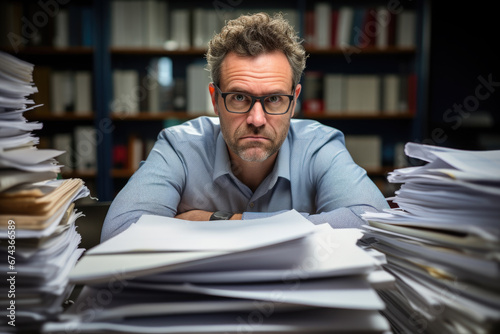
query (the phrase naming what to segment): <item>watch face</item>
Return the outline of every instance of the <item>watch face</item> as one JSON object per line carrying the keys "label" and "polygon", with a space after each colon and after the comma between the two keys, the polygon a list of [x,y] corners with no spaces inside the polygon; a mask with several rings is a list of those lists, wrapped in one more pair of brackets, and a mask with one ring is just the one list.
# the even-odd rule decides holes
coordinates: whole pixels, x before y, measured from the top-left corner
{"label": "watch face", "polygon": [[233,215],[233,213],[222,211],[215,211],[210,218],[210,220],[229,220]]}

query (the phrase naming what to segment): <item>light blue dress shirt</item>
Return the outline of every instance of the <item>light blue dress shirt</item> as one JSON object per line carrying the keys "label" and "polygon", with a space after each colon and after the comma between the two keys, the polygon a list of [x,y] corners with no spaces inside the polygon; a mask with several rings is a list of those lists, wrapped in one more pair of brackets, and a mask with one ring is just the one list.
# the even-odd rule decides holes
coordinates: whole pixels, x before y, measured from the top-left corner
{"label": "light blue dress shirt", "polygon": [[151,214],[172,217],[179,213],[194,209],[210,211],[223,210],[243,214],[243,219],[252,219],[294,209],[301,213],[314,223],[329,223],[334,227],[358,227],[364,223],[358,214],[367,211],[380,210],[388,207],[387,201],[363,169],[354,163],[346,148],[343,132],[312,120],[292,119],[289,132],[278,154],[274,168],[254,192],[239,180],[232,171],[226,144],[222,136],[218,118],[203,116],[180,125],[166,128],[160,132],[158,139],[149,155],[112,202],[102,229],[101,242],[125,230],[143,214]]}

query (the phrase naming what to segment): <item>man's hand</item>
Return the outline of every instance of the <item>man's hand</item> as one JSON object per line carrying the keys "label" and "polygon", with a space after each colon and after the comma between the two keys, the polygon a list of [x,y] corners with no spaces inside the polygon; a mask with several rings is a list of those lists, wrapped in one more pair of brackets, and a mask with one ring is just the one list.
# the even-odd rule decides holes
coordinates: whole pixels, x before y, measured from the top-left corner
{"label": "man's hand", "polygon": [[209,221],[211,214],[212,216],[212,212],[201,210],[191,210],[177,215],[176,214],[175,218],[186,220],[195,221]]}
{"label": "man's hand", "polygon": [[[210,217],[211,216],[213,212],[206,211],[202,210],[191,210],[177,215],[176,214],[175,218],[186,220],[195,221],[209,221]],[[232,215],[231,220],[241,220],[242,218],[242,214],[237,214]]]}

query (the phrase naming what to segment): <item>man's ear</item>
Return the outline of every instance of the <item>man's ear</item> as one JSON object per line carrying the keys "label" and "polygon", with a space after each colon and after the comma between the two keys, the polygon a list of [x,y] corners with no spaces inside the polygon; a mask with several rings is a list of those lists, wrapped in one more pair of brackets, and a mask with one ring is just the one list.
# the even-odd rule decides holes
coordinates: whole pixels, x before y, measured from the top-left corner
{"label": "man's ear", "polygon": [[211,99],[215,114],[218,116],[219,115],[216,96],[216,91],[213,83],[210,83],[208,87],[211,98]]}
{"label": "man's ear", "polygon": [[301,84],[297,84],[295,89],[294,94],[295,96],[294,101],[291,112],[291,116],[289,117],[293,117],[294,116],[295,108],[297,104],[298,98],[300,94],[301,90]]}

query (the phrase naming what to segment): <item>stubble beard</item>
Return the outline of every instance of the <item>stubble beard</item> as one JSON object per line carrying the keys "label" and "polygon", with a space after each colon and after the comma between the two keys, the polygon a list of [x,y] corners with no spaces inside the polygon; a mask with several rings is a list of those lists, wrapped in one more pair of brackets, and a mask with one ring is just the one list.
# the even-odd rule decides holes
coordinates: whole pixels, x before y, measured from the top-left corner
{"label": "stubble beard", "polygon": [[[278,152],[281,145],[285,138],[276,138],[275,134],[266,133],[262,128],[258,128],[251,126],[247,127],[238,129],[231,138],[230,142],[228,142],[229,148],[243,160],[249,162],[262,162],[266,160],[277,152]],[[259,142],[252,142],[244,144],[238,144],[238,139],[248,134],[259,135],[263,135],[270,140],[265,143]]]}
{"label": "stubble beard", "polygon": [[278,151],[275,149],[274,144],[271,148],[267,148],[262,144],[254,145],[253,143],[248,145],[238,147],[236,152],[239,157],[243,160],[249,162],[262,162],[266,160],[275,153]]}

